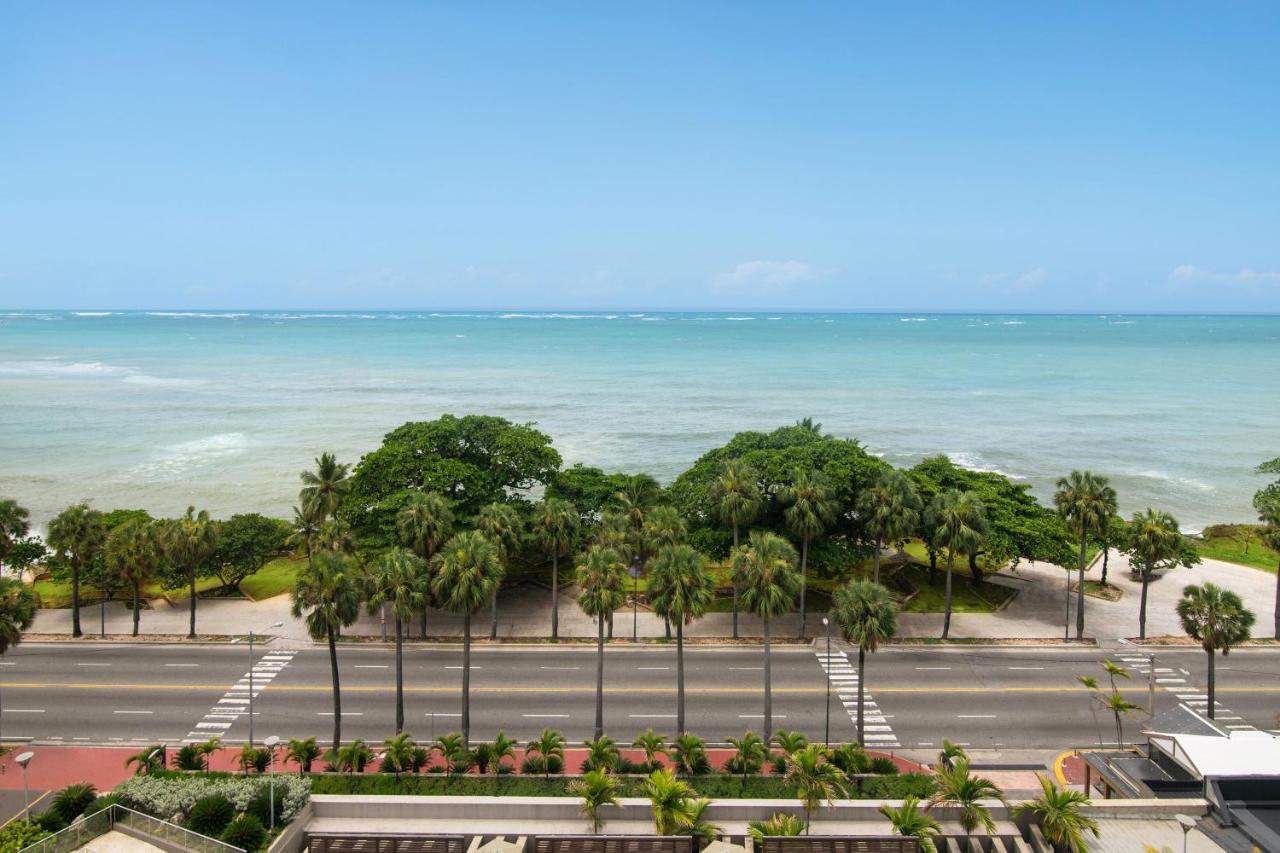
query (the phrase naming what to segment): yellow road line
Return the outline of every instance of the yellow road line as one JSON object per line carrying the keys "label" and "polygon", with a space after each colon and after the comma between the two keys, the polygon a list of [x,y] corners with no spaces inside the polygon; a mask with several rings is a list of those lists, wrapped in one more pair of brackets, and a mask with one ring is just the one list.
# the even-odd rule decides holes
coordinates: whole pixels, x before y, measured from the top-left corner
{"label": "yellow road line", "polygon": [[1055,758],[1052,766],[1054,774],[1059,784],[1066,788],[1069,784],[1065,776],[1064,768],[1064,764],[1067,759],[1075,754],[1075,750],[1068,750],[1061,753]]}
{"label": "yellow road line", "polygon": [[27,811],[34,808],[38,803],[53,792],[51,791],[46,791],[34,800],[30,802],[30,806],[19,810],[13,815],[2,823],[0,823],[0,829],[17,820]]}

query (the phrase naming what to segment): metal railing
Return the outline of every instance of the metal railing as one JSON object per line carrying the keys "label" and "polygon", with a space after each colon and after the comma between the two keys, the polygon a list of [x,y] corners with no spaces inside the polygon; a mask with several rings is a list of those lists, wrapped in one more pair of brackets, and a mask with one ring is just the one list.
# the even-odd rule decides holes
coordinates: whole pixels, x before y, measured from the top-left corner
{"label": "metal railing", "polygon": [[19,853],[67,853],[79,849],[91,840],[112,830],[119,824],[135,833],[168,845],[196,853],[247,853],[243,849],[197,833],[174,824],[128,808],[119,804],[113,805],[75,823],[23,849]]}

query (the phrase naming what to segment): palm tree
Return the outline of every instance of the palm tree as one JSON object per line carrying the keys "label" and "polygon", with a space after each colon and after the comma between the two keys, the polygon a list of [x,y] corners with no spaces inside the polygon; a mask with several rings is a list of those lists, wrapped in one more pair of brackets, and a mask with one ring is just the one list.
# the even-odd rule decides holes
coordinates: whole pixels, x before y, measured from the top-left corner
{"label": "palm tree", "polygon": [[551,639],[558,639],[558,560],[569,553],[577,537],[581,519],[574,505],[568,501],[549,496],[535,506],[531,523],[534,538],[541,548],[552,558],[551,598]]}
{"label": "palm tree", "polygon": [[[431,559],[451,534],[454,520],[448,500],[437,492],[413,493],[396,515],[396,530],[400,543],[411,550],[429,567]],[[421,635],[425,639],[427,632],[427,610],[430,604],[429,575],[427,571],[428,589],[421,611]]]}
{"label": "palm tree", "polygon": [[684,775],[700,775],[709,772],[709,762],[704,739],[696,735],[688,733],[682,733],[675,738],[671,744],[670,755],[678,773]]}
{"label": "palm tree", "polygon": [[782,503],[787,506],[784,516],[787,527],[801,542],[800,575],[800,607],[799,636],[804,638],[806,625],[806,595],[807,557],[811,540],[822,534],[835,520],[838,509],[833,488],[828,478],[819,470],[800,469],[793,472],[791,484],[782,490],[780,497]]}
{"label": "palm tree", "polygon": [[900,470],[886,467],[877,477],[872,486],[861,494],[858,501],[858,514],[863,518],[866,529],[875,538],[876,548],[873,559],[873,582],[880,583],[881,552],[889,543],[900,542],[911,536],[919,524],[919,517],[922,506],[921,501],[909,478]]}
{"label": "palm tree", "polygon": [[523,523],[517,511],[512,505],[498,502],[487,505],[481,509],[476,520],[476,528],[484,534],[497,546],[502,569],[502,573],[495,584],[491,598],[491,614],[490,639],[497,639],[497,593],[510,559],[518,551],[523,531]]}
{"label": "palm tree", "polygon": [[292,531],[288,539],[289,546],[305,556],[309,563],[313,553],[316,549],[321,530],[321,523],[313,516],[296,506],[293,509],[294,517],[291,523]]}
{"label": "palm tree", "polygon": [[139,636],[141,593],[141,586],[152,578],[158,569],[162,558],[162,546],[158,525],[154,521],[144,518],[133,518],[122,524],[109,534],[106,548],[107,564],[113,575],[131,587],[133,616],[132,635]]}
{"label": "palm tree", "polygon": [[1096,821],[1080,812],[1080,808],[1090,806],[1090,800],[1086,793],[1060,787],[1046,777],[1038,777],[1043,793],[1035,799],[1015,805],[1012,814],[1016,816],[1027,814],[1038,820],[1045,839],[1057,849],[1064,849],[1072,853],[1083,853],[1087,852],[1086,833],[1091,833],[1096,838],[1100,837],[1100,830]]}
{"label": "palm tree", "polygon": [[[1265,545],[1275,552],[1280,553],[1280,513],[1274,516],[1264,516],[1265,523],[1260,533],[1260,537]],[[1280,637],[1280,564],[1277,564],[1277,576],[1276,591],[1274,599],[1273,632],[1275,636]]]}
{"label": "palm tree", "polygon": [[742,591],[742,604],[761,618],[763,626],[764,666],[764,736],[766,740],[770,738],[772,731],[770,628],[771,619],[789,611],[794,604],[800,583],[796,569],[797,557],[795,550],[786,540],[776,534],[765,531],[752,531],[747,543],[736,550],[733,559],[733,572]]}
{"label": "palm tree", "polygon": [[382,555],[374,564],[366,580],[366,595],[370,614],[387,605],[391,607],[394,623],[396,683],[395,733],[400,734],[404,727],[404,698],[403,653],[404,623],[424,606],[429,582],[422,560],[406,548],[393,548]]}
{"label": "palm tree", "polygon": [[303,738],[290,738],[286,753],[286,761],[293,761],[298,765],[300,775],[310,773],[314,761],[322,755],[315,737]]}
{"label": "palm tree", "polygon": [[1070,529],[1079,539],[1078,585],[1077,594],[1076,639],[1081,640],[1084,632],[1085,582],[1084,575],[1086,567],[1087,545],[1090,536],[1102,534],[1108,527],[1110,517],[1116,513],[1117,504],[1116,493],[1109,485],[1106,477],[1099,476],[1087,471],[1072,471],[1070,476],[1058,479],[1054,499],[1055,505]]}
{"label": "palm tree", "polygon": [[1134,565],[1139,569],[1142,583],[1139,616],[1139,639],[1144,641],[1149,583],[1157,569],[1178,563],[1182,556],[1183,537],[1173,516],[1168,513],[1149,508],[1143,513],[1135,513],[1126,532],[1127,550]]}
{"label": "palm tree", "polygon": [[447,773],[453,774],[461,771],[468,754],[468,750],[463,735],[456,733],[448,733],[440,736],[432,744],[431,749],[440,755]]}
{"label": "palm tree", "polygon": [[29,513],[27,509],[18,504],[14,499],[0,499],[0,573],[2,573],[5,561],[16,542],[27,536],[29,532]]}
{"label": "palm tree", "polygon": [[935,840],[941,833],[941,825],[919,807],[919,797],[907,796],[900,808],[894,808],[886,804],[879,806],[879,812],[890,821],[894,834],[906,837],[913,837],[917,839],[921,853],[936,853],[937,849]]}
{"label": "palm tree", "polygon": [[351,483],[348,477],[350,465],[338,463],[333,453],[324,452],[315,460],[316,471],[301,471],[300,478],[303,484],[299,497],[303,509],[310,517],[323,521],[333,517],[346,494],[350,491]]}
{"label": "palm tree", "polygon": [[825,750],[817,744],[811,744],[786,756],[784,781],[796,788],[805,813],[805,832],[809,833],[813,813],[825,802],[830,806],[836,798],[846,796],[845,775],[839,768],[829,762]]}
{"label": "palm tree", "polygon": [[412,768],[416,746],[410,734],[399,731],[394,737],[384,740],[384,749],[382,761],[383,769],[390,769],[397,777],[401,772]]}
{"label": "palm tree", "polygon": [[368,747],[363,739],[356,738],[347,745],[333,750],[332,757],[334,769],[340,772],[345,772],[350,774],[363,772],[365,767],[373,758],[373,752]]}
{"label": "palm tree", "polygon": [[595,618],[597,623],[597,644],[595,738],[599,739],[603,734],[604,639],[606,618],[622,605],[625,600],[625,564],[620,554],[612,549],[594,545],[578,561],[576,575],[581,592],[577,601],[585,614]]}
{"label": "palm tree", "polygon": [[[734,459],[725,462],[719,475],[709,486],[708,497],[711,502],[713,515],[732,529],[732,548],[735,553],[739,546],[739,533],[742,526],[749,524],[757,518],[763,506],[763,496],[760,488],[758,475],[752,467],[742,460]],[[733,638],[738,639],[739,590],[736,579],[733,579]]]}
{"label": "palm tree", "polygon": [[1226,656],[1230,649],[1248,639],[1255,620],[1254,614],[1245,608],[1238,594],[1207,582],[1203,586],[1189,585],[1184,588],[1182,597],[1176,605],[1176,610],[1184,630],[1190,637],[1200,642],[1207,656],[1207,681],[1208,717],[1213,720],[1215,714],[1215,654],[1218,649]]}
{"label": "palm tree", "polygon": [[968,758],[960,758],[950,767],[939,767],[936,772],[937,788],[930,800],[929,808],[936,806],[954,807],[959,810],[959,821],[966,834],[971,834],[981,825],[988,834],[995,832],[995,822],[990,810],[982,801],[996,798],[1004,803],[1003,792],[990,779],[972,775]]}
{"label": "palm tree", "polygon": [[499,730],[495,736],[490,752],[495,774],[503,772],[502,766],[503,760],[510,760],[514,765],[517,741],[506,736],[503,730]]}
{"label": "palm tree", "polygon": [[432,590],[437,600],[449,611],[463,615],[462,713],[461,726],[464,747],[469,747],[470,711],[471,616],[493,595],[503,571],[499,548],[484,534],[478,531],[466,531],[453,536],[433,559],[434,575]]}
{"label": "palm tree", "polygon": [[767,747],[763,739],[749,730],[740,738],[728,737],[728,742],[734,750],[734,754],[731,760],[736,766],[744,783],[748,774],[756,772],[762,767],[768,752]]}
{"label": "palm tree", "polygon": [[665,736],[657,734],[650,728],[636,737],[632,745],[644,751],[646,770],[651,771],[658,766],[657,755],[667,755],[667,740]]}
{"label": "palm tree", "polygon": [[985,537],[987,526],[985,508],[975,492],[950,489],[939,494],[931,504],[927,524],[933,531],[932,540],[938,548],[945,548],[947,555],[944,614],[942,638],[948,638],[952,611],[952,592],[954,561],[957,553],[972,553],[978,549]]}
{"label": "palm tree", "polygon": [[35,596],[31,589],[19,579],[11,577],[0,577],[0,656],[21,642],[23,632],[29,629],[33,623],[36,610]]}
{"label": "palm tree", "polygon": [[565,739],[560,732],[550,729],[545,729],[536,740],[530,741],[526,749],[526,755],[536,755],[540,757],[542,763],[545,779],[549,779],[552,759],[558,759],[563,763],[565,752]]}
{"label": "palm tree", "polygon": [[82,569],[101,556],[105,545],[106,533],[101,512],[91,509],[85,502],[67,507],[49,523],[46,539],[56,558],[70,569],[72,592],[72,637],[82,637],[80,619],[80,582]]}
{"label": "palm tree", "polygon": [[859,744],[864,743],[864,692],[866,680],[865,671],[866,654],[875,652],[881,643],[889,641],[895,633],[897,608],[888,590],[876,582],[854,581],[839,588],[835,594],[832,618],[846,641],[855,644],[858,649],[857,736]]}
{"label": "palm tree", "polygon": [[1105,696],[1100,696],[1099,700],[1106,709],[1113,713],[1116,729],[1117,745],[1123,748],[1123,730],[1122,725],[1123,717],[1138,709],[1141,707],[1126,700],[1119,691],[1114,689],[1111,693]]}
{"label": "palm tree", "polygon": [[578,779],[570,783],[567,789],[569,794],[582,799],[581,812],[591,825],[592,833],[597,835],[601,832],[604,822],[601,812],[605,806],[621,806],[618,796],[620,788],[618,780],[605,769],[598,768],[587,772]]}
{"label": "palm tree", "polygon": [[125,767],[133,766],[135,775],[149,775],[165,768],[167,753],[166,748],[162,743],[149,746],[135,754],[126,758]]}
{"label": "palm tree", "polygon": [[619,747],[612,737],[604,735],[592,740],[584,741],[584,745],[587,749],[588,753],[583,765],[584,769],[593,769],[602,768],[614,773],[619,769],[621,762],[621,752]]}
{"label": "palm tree", "polygon": [[197,595],[196,587],[198,576],[209,571],[209,563],[217,549],[218,539],[217,525],[210,518],[206,509],[196,513],[194,507],[189,506],[183,517],[168,524],[164,537],[164,552],[175,567],[181,570],[181,576],[189,584],[190,609],[189,638],[194,639],[196,635]]}
{"label": "palm tree", "polygon": [[699,842],[712,842],[723,832],[723,828],[704,819],[705,812],[711,803],[710,799],[700,798],[691,801],[688,818],[681,828],[683,834],[687,834],[695,840],[695,847],[700,846]]}
{"label": "palm tree", "polygon": [[644,781],[642,789],[650,801],[657,835],[675,835],[683,828],[688,826],[695,821],[694,806],[696,798],[694,790],[687,782],[676,777],[672,769],[662,768],[653,771]]}
{"label": "palm tree", "polygon": [[749,836],[756,844],[758,848],[763,847],[763,837],[788,836],[800,836],[806,828],[804,822],[792,815],[778,811],[765,821],[750,821],[748,825]]}
{"label": "palm tree", "polygon": [[304,618],[308,633],[314,641],[325,639],[328,645],[331,671],[334,725],[332,750],[336,753],[341,745],[341,698],[337,648],[337,638],[343,628],[353,624],[359,613],[359,590],[355,571],[349,559],[338,552],[323,551],[315,555],[311,563],[299,570],[291,596],[291,611],[294,618]]}
{"label": "palm tree", "polygon": [[677,735],[685,733],[685,690],[683,628],[692,621],[702,617],[710,607],[714,594],[714,583],[706,570],[704,556],[689,545],[671,545],[660,549],[652,563],[649,584],[649,596],[653,610],[676,625],[677,655]]}
{"label": "palm tree", "polygon": [[939,766],[944,767],[949,769],[954,767],[959,760],[968,760],[969,756],[964,748],[944,738],[942,744],[942,748],[939,753],[939,757],[938,762]]}

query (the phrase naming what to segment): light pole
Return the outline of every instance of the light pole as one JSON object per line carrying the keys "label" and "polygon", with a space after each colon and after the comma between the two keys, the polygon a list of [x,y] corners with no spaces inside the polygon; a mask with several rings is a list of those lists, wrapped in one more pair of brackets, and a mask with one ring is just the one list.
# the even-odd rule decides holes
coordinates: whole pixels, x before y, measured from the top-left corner
{"label": "light pole", "polygon": [[[254,689],[253,676],[254,662],[253,649],[255,637],[254,629],[249,629],[248,636],[249,668],[248,674],[249,724],[249,732],[248,742],[251,747],[254,742]],[[266,628],[268,630],[281,627],[283,622],[276,622]],[[238,642],[238,638],[232,642]]]}
{"label": "light pole", "polygon": [[280,740],[278,736],[272,735],[264,739],[264,745],[268,748],[270,756],[269,761],[269,831],[274,831],[275,814],[276,806],[274,795],[274,757],[276,747]]}
{"label": "light pole", "polygon": [[21,767],[23,772],[24,794],[24,820],[30,822],[30,807],[29,792],[27,778],[27,769],[28,765],[34,756],[33,752],[27,751],[17,756],[16,761]]}
{"label": "light pole", "polygon": [[823,616],[822,621],[826,635],[826,696],[824,734],[824,747],[829,748],[830,732],[830,686],[831,680],[829,671],[831,664],[831,638],[829,617]]}

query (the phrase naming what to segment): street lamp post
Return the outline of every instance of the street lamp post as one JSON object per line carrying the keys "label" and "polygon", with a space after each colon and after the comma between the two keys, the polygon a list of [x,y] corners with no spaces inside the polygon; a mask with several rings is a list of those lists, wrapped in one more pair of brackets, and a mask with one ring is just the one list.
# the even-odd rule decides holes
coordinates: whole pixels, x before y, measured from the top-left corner
{"label": "street lamp post", "polygon": [[830,736],[830,689],[831,643],[830,622],[828,617],[824,616],[822,620],[826,635],[826,685],[824,737],[824,747],[829,748]]}
{"label": "street lamp post", "polygon": [[[251,747],[254,742],[254,662],[253,648],[255,639],[255,631],[251,628],[248,633],[248,648],[249,658],[248,684],[249,733],[248,742]],[[283,623],[279,622],[267,626],[267,630],[281,627]]]}
{"label": "street lamp post", "polygon": [[27,769],[28,765],[34,756],[33,752],[28,751],[16,756],[16,762],[21,766],[23,773],[24,795],[24,820],[30,822],[30,806],[29,791],[27,777]]}
{"label": "street lamp post", "polygon": [[269,750],[269,831],[274,831],[275,816],[276,804],[274,796],[274,759],[276,747],[280,740],[278,736],[272,735],[264,739],[264,744]]}

